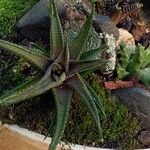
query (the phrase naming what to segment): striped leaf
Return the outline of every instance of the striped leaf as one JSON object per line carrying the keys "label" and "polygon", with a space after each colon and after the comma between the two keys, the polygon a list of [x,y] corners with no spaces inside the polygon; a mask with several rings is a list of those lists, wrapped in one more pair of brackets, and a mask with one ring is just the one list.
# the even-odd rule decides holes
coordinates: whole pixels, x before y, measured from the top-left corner
{"label": "striped leaf", "polygon": [[70,54],[71,59],[75,60],[80,58],[80,57],[84,50],[84,47],[88,39],[88,37],[90,30],[92,26],[93,16],[93,11],[86,21],[82,28],[77,36],[74,40],[70,47],[69,46]]}
{"label": "striped leaf", "polygon": [[38,52],[30,50],[29,50],[26,48],[22,46],[16,45],[18,44],[13,44],[13,43],[2,40],[0,40],[0,48],[2,48],[8,50],[8,51],[18,55],[21,56],[29,61],[34,64],[41,69],[44,70],[45,67],[48,62],[50,61],[49,58],[43,55]]}
{"label": "striped leaf", "polygon": [[67,41],[66,40],[64,47],[64,49],[61,54],[56,61],[56,63],[58,63],[65,67],[65,71],[68,72],[69,66],[69,53]]}
{"label": "striped leaf", "polygon": [[103,44],[98,48],[92,50],[86,51],[81,54],[80,60],[84,59],[85,61],[85,59],[88,60],[93,60],[102,58],[103,52],[105,53],[105,51],[109,49],[109,48],[110,47],[105,44],[100,43]]}
{"label": "striped leaf", "polygon": [[72,96],[72,92],[68,87],[64,86],[60,87],[58,87],[53,89],[55,99],[56,103],[57,111],[57,118],[56,122],[55,131],[53,136],[52,141],[50,145],[49,150],[55,150],[58,143],[64,132],[68,118],[69,114],[69,111],[71,103]]}
{"label": "striped leaf", "polygon": [[49,69],[44,76],[44,77],[37,82],[35,83],[32,82],[32,84],[30,83],[26,85],[26,84],[22,86],[19,86],[21,87],[14,90],[16,91],[11,94],[9,93],[1,97],[0,98],[0,105],[8,105],[12,104],[28,99],[39,95],[44,93],[50,89],[56,86],[58,86],[62,84],[62,83],[66,78],[64,74],[62,74],[59,80],[55,81],[52,80],[50,76],[51,72],[51,70]]}
{"label": "striped leaf", "polygon": [[80,60],[90,60],[99,59],[100,57],[100,53],[101,55],[102,49],[101,48],[97,48],[97,49],[90,50],[83,53],[82,54],[80,58]]}
{"label": "striped leaf", "polygon": [[100,121],[98,113],[97,107],[93,98],[88,89],[88,88],[80,76],[78,75],[79,74],[75,75],[66,83],[70,86],[75,90],[78,92],[81,97],[83,101],[86,105],[88,109],[89,109],[92,116],[96,124],[101,138],[102,138],[102,131],[100,123]]}
{"label": "striped leaf", "polygon": [[102,102],[99,97],[91,87],[83,78],[82,79],[86,85],[91,95],[92,96],[95,103],[97,107],[102,113],[105,117],[106,119],[106,116],[104,108]]}
{"label": "striped leaf", "polygon": [[82,72],[87,70],[94,69],[98,68],[99,67],[103,64],[107,62],[105,61],[103,61],[99,59],[97,60],[82,60],[74,61],[70,61],[69,68],[69,75],[67,76],[70,76],[76,73]]}
{"label": "striped leaf", "polygon": [[51,22],[50,37],[51,48],[52,54],[52,59],[54,59],[54,60],[59,57],[59,56],[63,50],[63,32],[59,18],[58,13],[55,2],[53,1],[55,0],[49,0],[50,2],[50,12]]}

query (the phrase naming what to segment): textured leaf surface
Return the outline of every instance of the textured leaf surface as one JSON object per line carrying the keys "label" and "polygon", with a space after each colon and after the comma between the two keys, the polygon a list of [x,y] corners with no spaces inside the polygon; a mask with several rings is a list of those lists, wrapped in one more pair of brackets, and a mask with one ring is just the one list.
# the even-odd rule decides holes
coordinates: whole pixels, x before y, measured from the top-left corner
{"label": "textured leaf surface", "polygon": [[54,95],[56,101],[57,113],[57,119],[56,123],[55,130],[52,140],[51,144],[50,145],[49,150],[55,150],[58,143],[61,137],[64,132],[66,125],[68,119],[70,106],[72,97],[72,92],[69,88],[65,86],[60,86],[62,87],[58,87],[53,89]]}
{"label": "textured leaf surface", "polygon": [[129,72],[126,71],[126,68],[123,68],[119,65],[117,69],[117,74],[119,79],[122,79],[128,75],[129,75]]}
{"label": "textured leaf surface", "polygon": [[122,79],[131,73],[127,72],[127,70],[126,70],[129,63],[130,63],[131,55],[131,54],[136,53],[132,51],[134,50],[132,50],[128,48],[127,48],[125,44],[121,44],[123,45],[120,45],[120,50],[119,48],[118,53],[120,56],[118,63],[119,62],[117,69],[117,74],[119,79]]}
{"label": "textured leaf surface", "polygon": [[121,55],[119,61],[117,72],[119,80],[120,79],[121,79],[129,75],[130,76],[136,74],[138,75],[140,71],[141,70],[142,70],[149,65],[150,65],[150,48],[145,49],[143,46],[138,45],[135,51],[134,50],[134,53],[132,49],[125,48],[127,47],[125,45],[121,45],[121,47],[118,53]]}
{"label": "textured leaf surface", "polygon": [[150,48],[149,48],[145,50],[144,47],[140,46],[138,46],[136,50],[136,52],[131,59],[129,65],[127,67],[127,71],[130,72],[131,75],[135,74],[133,73],[137,73],[141,70],[139,69],[144,69],[146,66],[150,64]]}
{"label": "textured leaf surface", "polygon": [[130,52],[132,51],[127,48],[126,47],[124,44],[122,45],[121,45],[119,50],[118,51],[120,52],[117,52],[121,55],[119,60],[121,63],[120,62],[121,67],[125,69],[127,66],[130,60],[130,58],[132,53]]}
{"label": "textured leaf surface", "polygon": [[56,81],[56,82],[51,79],[49,75],[51,74],[51,70],[48,70],[43,78],[41,79],[37,82],[33,84],[26,85],[16,89],[12,94],[8,94],[7,96],[7,94],[1,97],[0,98],[0,105],[8,105],[16,103],[33,97],[44,93],[50,89],[56,86],[58,86],[62,84],[62,83],[65,79],[65,75],[63,73],[59,80]]}
{"label": "textured leaf surface", "polygon": [[106,118],[105,110],[104,109],[101,99],[99,97],[91,87],[83,78],[82,79],[86,85],[95,103],[97,107],[102,113],[105,117]]}
{"label": "textured leaf surface", "polygon": [[45,66],[50,60],[48,59],[49,58],[43,55],[38,52],[26,49],[25,47],[14,44],[3,40],[0,40],[0,47],[5,49],[11,52],[20,56],[21,56],[37,66],[38,67],[42,69],[43,70]]}
{"label": "textured leaf surface", "polygon": [[150,67],[148,68],[146,68],[142,70],[140,70],[139,75],[140,79],[146,86],[150,87]]}
{"label": "textured leaf surface", "polygon": [[56,6],[56,3],[55,5],[54,0],[49,0],[50,4],[50,10],[51,24],[50,35],[50,39],[52,54],[52,59],[54,59],[58,58],[58,57],[61,53],[63,50],[63,32],[59,18],[58,13]]}
{"label": "textured leaf surface", "polygon": [[92,12],[88,19],[86,21],[82,28],[77,36],[74,40],[70,47],[69,46],[70,54],[71,59],[75,60],[80,58],[80,57],[84,50],[84,47],[88,39],[88,37],[90,30],[92,26],[93,16],[93,12]]}
{"label": "textured leaf surface", "polygon": [[89,60],[99,59],[100,57],[100,53],[101,55],[102,49],[101,48],[97,48],[97,49],[90,50],[85,52],[81,55],[80,60],[83,60],[81,59],[86,60],[84,59]]}
{"label": "textured leaf surface", "polygon": [[56,63],[58,63],[64,66],[65,67],[65,71],[68,72],[69,64],[69,53],[67,41],[66,40],[64,47],[64,49],[62,53],[58,58],[56,61]]}
{"label": "textured leaf surface", "polygon": [[82,60],[74,61],[70,61],[69,68],[69,75],[68,76],[76,73],[81,72],[88,70],[97,68],[101,66],[105,63],[107,62],[99,59],[97,60]]}
{"label": "textured leaf surface", "polygon": [[87,106],[90,111],[90,113],[91,113],[94,120],[96,124],[101,138],[102,138],[102,132],[101,128],[100,121],[97,108],[94,100],[88,89],[88,88],[82,79],[79,75],[76,75],[74,76],[66,83],[70,86],[77,91],[80,95],[83,101]]}

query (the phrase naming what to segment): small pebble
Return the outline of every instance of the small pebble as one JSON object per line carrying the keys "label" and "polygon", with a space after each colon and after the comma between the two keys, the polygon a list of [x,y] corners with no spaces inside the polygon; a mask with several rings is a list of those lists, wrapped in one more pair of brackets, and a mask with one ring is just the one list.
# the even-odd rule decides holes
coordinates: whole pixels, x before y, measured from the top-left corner
{"label": "small pebble", "polygon": [[120,47],[120,44],[125,43],[126,43],[127,47],[128,48],[135,49],[135,42],[134,38],[128,31],[121,28],[119,30],[119,38],[116,42],[117,49],[118,48]]}
{"label": "small pebble", "polygon": [[146,131],[142,131],[138,137],[138,139],[142,144],[146,146],[150,146],[150,130],[144,130]]}
{"label": "small pebble", "polygon": [[14,117],[10,112],[9,115],[9,119],[12,120],[13,120],[13,116]]}

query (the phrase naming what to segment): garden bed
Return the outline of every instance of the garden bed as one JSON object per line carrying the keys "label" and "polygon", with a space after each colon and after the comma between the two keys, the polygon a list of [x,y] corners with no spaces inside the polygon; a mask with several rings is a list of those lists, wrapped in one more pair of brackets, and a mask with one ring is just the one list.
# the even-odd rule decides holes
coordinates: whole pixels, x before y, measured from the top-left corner
{"label": "garden bed", "polygon": [[[125,106],[113,98],[110,91],[105,89],[102,85],[105,81],[110,80],[108,76],[107,80],[104,76],[99,75],[99,71],[97,71],[91,75],[82,75],[90,84],[94,90],[102,100],[106,113],[107,119],[100,115],[100,119],[103,132],[104,141],[101,141],[97,133],[97,130],[91,116],[87,113],[86,108],[80,101],[79,95],[76,93],[74,94],[70,111],[69,121],[68,121],[64,136],[62,137],[62,141],[72,143],[97,147],[106,148],[123,149],[127,149],[146,148],[138,140],[138,136],[143,128],[139,119],[136,115],[129,112]],[[55,104],[52,93],[48,93],[41,96],[36,97],[25,102],[22,102],[5,108],[0,108],[0,119],[2,122],[2,124],[6,124],[12,125],[16,124],[22,127],[43,135],[46,135],[55,113]],[[0,78],[0,95],[11,89],[32,78],[37,75],[37,69],[33,67],[25,60],[15,56],[0,49],[0,62],[1,60],[0,68],[1,66],[0,73],[1,77]],[[31,7],[36,1],[26,2],[26,6],[21,0],[19,0],[15,8],[13,1],[10,1],[10,8],[15,14],[9,14],[7,8],[4,8],[4,16],[0,9],[0,17],[2,14],[2,18],[7,18],[7,21],[4,20],[0,21],[0,26],[2,23],[2,28],[3,32],[0,32],[0,37],[7,40],[16,42],[20,42],[19,44],[25,45],[30,48],[31,41],[27,39],[22,40],[17,38],[14,28],[17,19]],[[46,41],[39,41],[33,45],[36,47],[40,45],[42,50],[44,46],[47,50],[47,45],[43,46],[42,42]],[[8,5],[4,0],[0,5],[3,7]],[[139,84],[135,83],[129,86],[133,87],[139,87]],[[12,27],[8,20],[14,20]],[[53,129],[51,133],[49,136],[53,136]],[[4,137],[0,136],[0,141]],[[147,90],[150,88],[143,88]],[[114,86],[120,86],[114,84]],[[109,85],[110,88],[113,85]],[[7,16],[9,17],[5,16],[5,12]]]}

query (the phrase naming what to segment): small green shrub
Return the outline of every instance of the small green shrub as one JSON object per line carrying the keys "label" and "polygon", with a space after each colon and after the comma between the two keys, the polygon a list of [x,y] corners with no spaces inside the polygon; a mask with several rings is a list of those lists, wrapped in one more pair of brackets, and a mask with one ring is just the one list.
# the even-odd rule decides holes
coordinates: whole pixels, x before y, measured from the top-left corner
{"label": "small green shrub", "polygon": [[24,0],[26,1],[22,0],[1,0],[0,3],[0,37],[6,37],[7,35],[11,36],[12,32],[14,31],[15,25],[16,24],[18,19],[32,6],[33,6],[33,4],[38,1],[36,0]]}
{"label": "small green shrub", "polygon": [[144,47],[139,45],[139,46],[136,47],[135,52],[131,52],[133,51],[129,49],[124,45],[121,45],[121,47],[118,51],[118,53],[120,56],[117,70],[118,78],[121,79],[125,78],[127,76],[131,77],[131,76],[135,75],[139,77],[139,78],[146,86],[150,86],[150,75],[149,77],[150,71],[150,48],[144,49]]}

